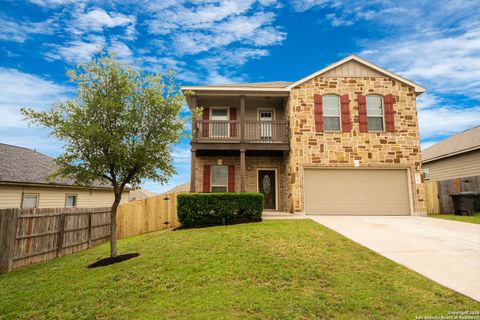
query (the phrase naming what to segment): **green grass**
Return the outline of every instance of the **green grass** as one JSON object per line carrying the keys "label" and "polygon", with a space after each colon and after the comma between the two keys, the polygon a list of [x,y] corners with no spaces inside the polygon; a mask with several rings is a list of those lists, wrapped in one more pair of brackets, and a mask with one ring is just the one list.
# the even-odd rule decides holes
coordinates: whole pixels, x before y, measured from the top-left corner
{"label": "green grass", "polygon": [[448,315],[448,311],[480,310],[480,303],[456,293],[372,252],[310,220],[271,221],[223,227],[158,232],[120,241],[119,247],[122,252],[141,252],[141,257],[103,268],[87,269],[86,265],[108,254],[108,245],[103,245],[75,254],[28,267],[0,276],[0,319],[160,319],[164,318],[187,319],[243,318],[264,319],[347,319],[358,318],[381,319],[412,319],[417,315]]}
{"label": "green grass", "polygon": [[463,222],[467,222],[471,223],[480,224],[480,212],[478,212],[471,216],[463,216],[451,214],[445,214],[429,215],[429,217],[451,220]]}

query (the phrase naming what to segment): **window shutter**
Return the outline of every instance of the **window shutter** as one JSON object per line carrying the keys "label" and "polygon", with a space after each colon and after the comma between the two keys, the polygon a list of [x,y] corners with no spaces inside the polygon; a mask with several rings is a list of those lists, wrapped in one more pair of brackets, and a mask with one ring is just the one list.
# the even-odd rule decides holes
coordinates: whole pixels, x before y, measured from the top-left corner
{"label": "window shutter", "polygon": [[316,132],[323,132],[323,115],[322,96],[315,93],[314,98],[314,110],[315,124],[315,128]]}
{"label": "window shutter", "polygon": [[386,131],[389,132],[394,132],[395,130],[394,117],[394,106],[393,108],[394,103],[394,99],[392,94],[386,94],[384,98],[384,109],[385,115]]}
{"label": "window shutter", "polygon": [[[235,123],[230,123],[230,137],[236,137],[237,135],[237,124]],[[236,121],[237,119],[237,109],[235,108],[230,108],[230,120],[232,121]]]}
{"label": "window shutter", "polygon": [[349,94],[345,94],[341,96],[341,110],[342,130],[344,132],[350,132],[352,127],[351,123],[349,105]]}
{"label": "window shutter", "polygon": [[359,119],[359,126],[360,132],[368,132],[368,123],[367,116],[366,101],[366,97],[363,95],[358,95],[357,97],[358,101]]}
{"label": "window shutter", "polygon": [[229,165],[228,168],[228,192],[235,192],[235,166],[233,165]]}
{"label": "window shutter", "polygon": [[[202,122],[202,136],[204,137],[208,137],[209,135],[209,123],[207,122]],[[208,107],[204,107],[203,109],[202,120],[204,121],[208,121],[209,119],[209,109]]]}
{"label": "window shutter", "polygon": [[211,166],[209,165],[204,165],[203,172],[203,192],[210,192],[211,190]]}

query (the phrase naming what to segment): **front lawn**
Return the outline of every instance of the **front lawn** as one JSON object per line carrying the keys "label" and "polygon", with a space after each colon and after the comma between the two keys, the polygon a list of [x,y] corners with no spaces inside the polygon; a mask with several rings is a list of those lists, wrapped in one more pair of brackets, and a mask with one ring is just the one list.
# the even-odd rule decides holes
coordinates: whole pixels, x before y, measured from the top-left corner
{"label": "front lawn", "polygon": [[309,318],[342,319],[362,318],[375,319],[411,319],[423,315],[448,315],[449,311],[480,310],[480,303],[456,293],[372,252],[365,248],[310,220],[292,220],[274,221],[270,220],[265,222],[221,227],[159,232],[120,241],[119,247],[122,252],[140,252],[141,256],[118,264],[96,269],[87,269],[86,265],[108,254],[108,245],[103,245],[86,251],[22,269],[0,276],[0,319],[160,319],[164,318],[187,319],[242,318],[269,319],[305,319]]}
{"label": "front lawn", "polygon": [[429,215],[429,217],[439,218],[444,219],[458,221],[463,222],[467,222],[471,223],[480,224],[480,212],[478,212],[471,216],[463,216],[451,214],[443,214]]}

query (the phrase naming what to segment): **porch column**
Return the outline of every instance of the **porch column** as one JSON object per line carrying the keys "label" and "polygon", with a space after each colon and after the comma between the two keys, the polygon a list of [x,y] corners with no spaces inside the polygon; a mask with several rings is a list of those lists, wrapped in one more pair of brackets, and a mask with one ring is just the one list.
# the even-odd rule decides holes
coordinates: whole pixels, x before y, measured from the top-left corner
{"label": "porch column", "polygon": [[190,192],[195,192],[196,171],[196,150],[192,149],[191,152],[191,171]]}
{"label": "porch column", "polygon": [[245,174],[246,176],[245,169],[245,150],[240,150],[240,190],[241,192],[245,192],[245,180],[246,182]]}
{"label": "porch column", "polygon": [[244,95],[241,95],[240,98],[240,140],[242,144],[245,140],[245,102],[246,100]]}

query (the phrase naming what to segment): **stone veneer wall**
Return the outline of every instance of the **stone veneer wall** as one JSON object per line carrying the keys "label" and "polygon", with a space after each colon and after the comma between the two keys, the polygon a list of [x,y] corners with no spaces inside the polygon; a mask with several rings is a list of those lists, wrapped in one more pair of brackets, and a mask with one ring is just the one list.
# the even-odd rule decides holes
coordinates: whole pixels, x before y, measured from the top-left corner
{"label": "stone veneer wall", "polygon": [[[278,210],[282,211],[285,210],[284,201],[284,176],[285,178],[284,169],[284,161],[283,157],[261,156],[246,156],[246,183],[245,187],[247,192],[257,192],[257,169],[277,169],[277,175],[276,175],[278,191],[277,193],[278,197]],[[217,165],[217,160],[222,158],[222,165],[235,165],[235,191],[240,191],[240,156],[197,156],[196,161],[196,171],[195,192],[203,192],[203,165]]]}
{"label": "stone veneer wall", "polygon": [[[285,191],[285,207],[295,211],[304,211],[303,186],[303,167],[354,167],[354,160],[360,160],[360,167],[409,168],[412,191],[414,214],[425,214],[424,194],[423,185],[415,183],[415,174],[421,174],[421,162],[416,105],[416,98],[413,88],[389,78],[371,77],[353,78],[326,78],[316,77],[292,89],[290,97],[287,116],[291,125],[291,150],[285,161],[286,182],[285,186],[290,189]],[[375,94],[384,95],[389,93],[393,94],[395,100],[394,109],[395,128],[397,132],[373,132],[363,133],[359,132],[357,94]],[[350,115],[353,127],[351,132],[315,132],[314,111],[314,94],[336,94],[340,95],[349,93],[350,103]]]}

